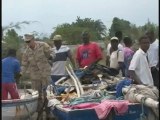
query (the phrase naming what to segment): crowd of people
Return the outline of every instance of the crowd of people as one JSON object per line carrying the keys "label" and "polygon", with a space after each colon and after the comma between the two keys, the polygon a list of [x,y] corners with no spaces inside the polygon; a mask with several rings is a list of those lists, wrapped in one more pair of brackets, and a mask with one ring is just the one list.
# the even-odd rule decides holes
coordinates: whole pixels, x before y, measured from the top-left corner
{"label": "crowd of people", "polygon": [[[37,113],[38,112],[38,116],[41,116],[40,110],[42,106],[42,104],[46,98],[46,94],[45,89],[50,83],[54,85],[56,81],[63,77],[67,75],[65,68],[68,58],[70,61],[74,69],[83,68],[90,65],[94,63],[98,63],[100,60],[104,59],[106,60],[106,64],[109,68],[113,68],[121,73],[123,77],[131,78],[135,84],[154,85],[159,89],[159,73],[158,75],[159,69],[159,40],[154,37],[154,31],[147,31],[143,36],[139,38],[139,48],[136,52],[132,50],[132,39],[126,35],[123,39],[123,35],[121,31],[117,31],[113,37],[111,37],[110,42],[107,47],[106,58],[103,58],[102,51],[100,47],[97,43],[90,40],[90,34],[87,30],[81,33],[82,44],[76,47],[76,54],[74,60],[73,54],[68,46],[62,44],[63,39],[61,35],[55,35],[52,40],[54,44],[53,48],[46,43],[40,41],[36,41],[33,34],[24,34],[24,41],[27,45],[22,57],[22,61],[19,61],[16,57],[16,50],[12,49],[9,49],[7,58],[2,59],[2,99],[7,101],[8,97],[8,92],[11,96],[11,99],[20,99],[17,88],[16,84],[17,80],[27,72],[29,76],[32,83],[32,89],[38,90],[39,94]],[[49,113],[49,109],[45,106],[46,114],[48,117]]]}

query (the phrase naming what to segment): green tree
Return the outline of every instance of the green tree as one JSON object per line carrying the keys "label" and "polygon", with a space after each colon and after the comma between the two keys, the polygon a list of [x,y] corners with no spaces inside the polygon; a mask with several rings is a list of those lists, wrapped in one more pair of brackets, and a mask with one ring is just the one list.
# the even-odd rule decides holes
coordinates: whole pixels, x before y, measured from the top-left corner
{"label": "green tree", "polygon": [[21,21],[23,22],[11,23],[9,25],[5,26],[2,27],[2,31],[5,32],[6,30],[14,28],[20,30],[22,25],[27,24],[27,25],[33,22],[37,22],[35,21]]}
{"label": "green tree", "polygon": [[134,40],[139,38],[142,35],[148,30],[152,30],[156,33],[155,34],[157,38],[159,36],[159,32],[158,30],[159,26],[155,25],[157,24],[151,23],[148,19],[147,23],[146,23],[142,26],[136,26],[135,24],[131,24],[129,21],[122,19],[120,19],[116,17],[114,17],[112,23],[111,28],[109,30],[109,36],[114,36],[115,32],[117,31],[121,31],[123,32],[123,36],[130,36],[133,40],[134,38]]}
{"label": "green tree", "polygon": [[4,37],[3,36],[3,41],[5,41],[4,45],[3,43],[2,46],[2,57],[5,57],[6,55],[6,53],[9,48],[13,48],[17,50],[20,48],[20,43],[22,43],[22,39],[21,41],[22,38],[19,36],[18,35],[14,29],[9,29],[6,33]]}
{"label": "green tree", "polygon": [[116,17],[114,17],[112,23],[111,28],[109,30],[109,36],[114,36],[116,31],[122,31],[124,35],[128,35],[131,28],[131,23],[129,21],[122,19],[120,19]]}
{"label": "green tree", "polygon": [[77,18],[76,22],[73,22],[72,25],[80,27],[88,28],[89,29],[95,33],[97,37],[97,41],[98,39],[102,39],[102,36],[106,36],[106,31],[107,29],[103,22],[99,19],[97,20],[93,20],[90,18],[80,19],[82,18],[78,17]]}
{"label": "green tree", "polygon": [[147,22],[144,26],[140,27],[140,31],[144,33],[145,32],[148,30],[153,30],[155,33],[155,35],[158,39],[159,35],[159,26],[158,26],[155,24],[150,22],[149,18]]}
{"label": "green tree", "polygon": [[19,36],[18,35],[14,29],[11,29],[7,31],[6,35],[5,35],[3,40],[7,43],[8,43],[8,47],[11,48],[13,48],[17,50],[19,48],[20,44]]}
{"label": "green tree", "polygon": [[37,21],[21,21],[23,22],[11,23],[10,24],[6,26],[2,26],[2,57],[5,57],[6,55],[6,53],[9,48],[13,48],[17,50],[17,56],[20,57],[22,57],[18,54],[20,54],[20,49],[23,45],[23,38],[22,36],[18,36],[18,35],[15,30],[21,30],[23,25],[28,25],[32,23],[39,22]]}
{"label": "green tree", "polygon": [[101,20],[93,20],[90,18],[81,19],[80,17],[77,17],[76,21],[71,23],[72,24],[65,23],[54,28],[56,30],[51,34],[51,38],[50,36],[51,40],[55,34],[59,34],[63,36],[63,38],[65,41],[65,43],[70,44],[77,44],[81,43],[81,35],[82,31],[86,30],[90,32],[91,36],[91,40],[95,41],[100,40],[102,40],[103,37],[106,36],[106,27]]}

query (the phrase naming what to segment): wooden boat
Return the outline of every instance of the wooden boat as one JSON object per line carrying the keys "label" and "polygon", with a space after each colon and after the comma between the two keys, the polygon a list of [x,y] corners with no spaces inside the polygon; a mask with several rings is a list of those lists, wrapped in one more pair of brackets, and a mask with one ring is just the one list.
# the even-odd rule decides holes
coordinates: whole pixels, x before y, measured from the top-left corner
{"label": "wooden boat", "polygon": [[20,95],[20,99],[3,100],[1,100],[2,104],[2,120],[17,120],[21,119],[23,120],[29,118],[27,119],[31,119],[31,115],[36,112],[38,99],[38,91],[35,91],[31,89],[28,89],[24,90],[20,89],[19,91]]}
{"label": "wooden boat", "polygon": [[[61,96],[56,96],[51,92],[52,90],[48,88],[51,88],[52,87],[48,87],[47,92],[48,99],[49,103],[48,102],[48,107],[50,107],[51,111],[58,119],[59,120],[99,120],[99,118],[94,108],[77,109],[65,108],[64,106],[67,102],[65,103],[63,100],[67,98],[68,98],[68,93],[60,99]],[[144,116],[142,115],[146,115],[148,114],[148,107],[144,106],[143,107],[143,114],[142,113],[142,105],[139,103],[129,103],[128,108],[128,110],[125,114],[121,115],[117,115],[115,111],[112,109],[109,114],[105,119],[106,120],[134,120],[141,119],[139,118]],[[91,88],[91,89],[95,86],[93,85],[87,85],[85,86],[78,83],[77,82],[77,78],[72,74],[74,74],[72,70],[69,71],[69,67],[67,70],[73,81],[75,89],[77,93],[77,96],[75,97],[83,96],[83,95],[87,91],[83,91],[81,92],[81,89]],[[84,92],[82,95],[81,93],[83,92]],[[102,85],[104,84],[99,84]]]}
{"label": "wooden boat", "polygon": [[[59,120],[99,120],[99,119],[94,109],[78,109],[70,110],[72,109],[63,108],[63,105],[54,105],[56,106],[51,106],[51,111],[58,119]],[[128,112],[123,115],[117,115],[114,110],[111,110],[109,114],[105,119],[106,120],[136,120],[140,119],[142,113],[142,109],[141,104],[139,104],[133,103],[129,105],[129,107]],[[148,116],[148,108],[146,107],[144,107],[144,115]]]}
{"label": "wooden boat", "polygon": [[[98,117],[97,113],[96,113],[95,109],[91,108],[79,109],[73,109],[64,107],[64,105],[68,104],[68,102],[66,102],[66,103],[62,101],[63,98],[60,99],[60,97],[63,97],[68,96],[67,94],[62,96],[54,96],[54,94],[52,92],[48,91],[47,94],[48,94],[48,98],[49,102],[48,107],[50,107],[52,113],[56,116],[58,120],[94,120],[100,120]],[[145,102],[144,100],[144,103],[140,103],[141,99],[140,101],[139,99],[143,97],[144,96],[137,96],[138,98],[139,102],[133,103],[129,103],[128,106],[128,110],[125,114],[121,115],[116,114],[116,112],[112,109],[109,114],[104,120],[134,120],[147,119],[156,120],[157,118],[153,113],[151,110],[151,107],[153,107],[157,108],[159,103],[160,102],[153,102],[153,100],[147,98]],[[85,85],[87,86],[82,85],[81,87],[84,89],[85,88],[93,88],[93,86],[91,85]],[[113,92],[112,90],[111,94],[115,94],[114,90]],[[152,101],[151,102],[150,104],[146,104],[150,102],[148,101]],[[84,94],[85,94],[86,91],[84,91]],[[126,90],[126,89],[127,88],[123,89]],[[81,95],[82,97],[83,95],[83,94]],[[76,87],[75,85],[74,87]]]}
{"label": "wooden boat", "polygon": [[[65,106],[63,105],[69,104],[64,102],[64,104],[62,102],[62,98],[61,101],[59,97],[56,97],[52,94],[50,94],[48,98],[49,102],[48,107],[50,107],[51,112],[56,116],[58,120],[100,120],[94,108],[77,109],[73,109],[64,107]],[[142,110],[142,105],[139,103],[129,103],[128,107],[128,111],[125,114],[121,115],[116,114],[116,112],[112,109],[109,114],[104,120],[137,120],[144,116],[147,117],[149,116],[147,116],[149,112],[149,108],[145,106],[143,106],[143,113]],[[49,90],[48,93],[50,93]]]}

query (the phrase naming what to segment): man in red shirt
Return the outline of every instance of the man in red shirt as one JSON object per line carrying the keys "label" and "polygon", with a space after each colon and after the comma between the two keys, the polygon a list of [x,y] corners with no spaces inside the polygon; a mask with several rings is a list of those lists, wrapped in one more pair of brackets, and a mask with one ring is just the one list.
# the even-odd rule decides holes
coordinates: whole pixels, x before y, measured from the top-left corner
{"label": "man in red shirt", "polygon": [[101,49],[98,45],[98,44],[94,42],[90,42],[90,37],[89,33],[85,31],[85,32],[82,33],[82,38],[83,44],[79,46],[78,46],[76,55],[76,59],[79,66],[78,67],[82,68],[86,66],[90,66],[93,63],[95,63],[102,59],[102,53]]}

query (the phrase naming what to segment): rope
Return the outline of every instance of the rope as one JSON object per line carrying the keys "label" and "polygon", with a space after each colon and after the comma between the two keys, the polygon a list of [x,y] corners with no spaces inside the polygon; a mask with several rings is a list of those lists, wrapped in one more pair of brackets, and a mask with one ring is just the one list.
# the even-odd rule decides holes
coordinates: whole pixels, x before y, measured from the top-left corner
{"label": "rope", "polygon": [[140,115],[140,120],[147,120],[147,118],[144,112],[144,105],[146,98],[144,96],[141,100],[141,105],[142,113]]}

